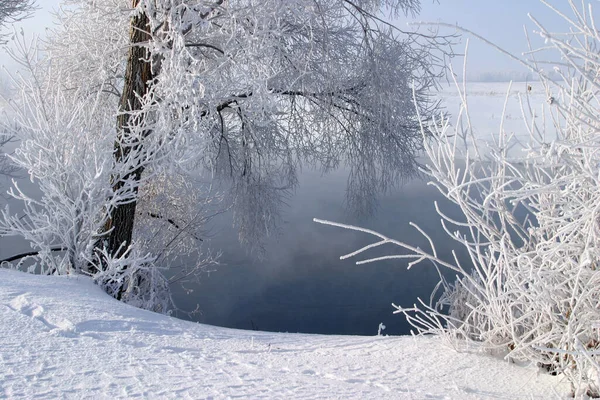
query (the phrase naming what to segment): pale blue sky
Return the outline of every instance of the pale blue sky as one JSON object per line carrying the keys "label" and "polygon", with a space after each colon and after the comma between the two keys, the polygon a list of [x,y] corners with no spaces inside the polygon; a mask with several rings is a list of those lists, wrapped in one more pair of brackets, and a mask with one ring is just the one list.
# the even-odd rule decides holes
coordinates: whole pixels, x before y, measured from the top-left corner
{"label": "pale blue sky", "polygon": [[[444,22],[458,25],[476,32],[509,51],[518,55],[527,49],[523,26],[527,26],[529,32],[533,30],[533,25],[527,16],[529,12],[548,27],[564,27],[562,20],[538,0],[438,0],[422,0],[422,13],[415,20],[433,22]],[[469,61],[468,66],[469,72],[476,75],[485,72],[500,72],[520,69],[519,65],[485,45],[475,40],[471,40],[469,47]],[[41,8],[34,17],[23,24],[27,33],[35,33],[42,34],[45,28],[52,24],[50,11],[57,8],[62,0],[37,0]],[[548,0],[551,4],[560,9],[569,12],[566,0]],[[406,19],[398,22],[405,29]],[[0,64],[9,64],[6,59],[1,59]],[[457,50],[462,52],[464,46],[457,46]],[[0,52],[0,58],[6,58],[4,54]]]}
{"label": "pale blue sky", "polygon": [[[531,39],[540,44],[542,39],[531,32],[536,28],[528,16],[528,12],[532,15],[550,31],[554,29],[563,30],[566,25],[562,18],[538,0],[438,0],[422,0],[422,13],[415,19],[425,21],[442,22],[459,25],[480,35],[508,51],[519,56],[528,48],[523,26],[526,26]],[[489,46],[475,39],[469,39],[468,70],[473,73],[490,72],[496,72],[508,70],[517,70],[521,68],[518,64]],[[572,16],[567,0],[548,0],[554,7]],[[456,50],[464,51],[464,45],[458,46]]]}

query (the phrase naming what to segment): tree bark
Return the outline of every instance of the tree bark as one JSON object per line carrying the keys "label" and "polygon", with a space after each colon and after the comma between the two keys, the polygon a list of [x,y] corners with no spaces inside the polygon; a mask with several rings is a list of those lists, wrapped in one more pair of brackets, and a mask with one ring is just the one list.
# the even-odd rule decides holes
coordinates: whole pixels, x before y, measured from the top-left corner
{"label": "tree bark", "polygon": [[[143,126],[144,113],[140,113],[142,106],[140,99],[145,97],[148,93],[152,78],[152,72],[149,53],[144,44],[150,40],[149,27],[149,21],[145,12],[139,12],[131,20],[130,39],[131,46],[129,50],[122,94],[120,101],[120,110],[117,120],[117,138],[115,142],[114,157],[117,164],[122,163],[132,151],[138,152],[143,150],[143,143],[138,139],[132,137],[131,126]],[[132,243],[132,239],[137,203],[136,195],[132,202],[114,207],[104,227],[104,232],[108,232],[108,236],[103,242],[109,254],[115,257],[121,257]],[[143,165],[134,166],[122,176],[113,176],[113,189],[115,193],[122,190],[126,181],[130,181],[132,185],[131,190],[137,195],[140,180],[144,169]],[[141,0],[132,0],[132,7],[136,7]],[[147,136],[150,132],[144,132],[140,139]]]}

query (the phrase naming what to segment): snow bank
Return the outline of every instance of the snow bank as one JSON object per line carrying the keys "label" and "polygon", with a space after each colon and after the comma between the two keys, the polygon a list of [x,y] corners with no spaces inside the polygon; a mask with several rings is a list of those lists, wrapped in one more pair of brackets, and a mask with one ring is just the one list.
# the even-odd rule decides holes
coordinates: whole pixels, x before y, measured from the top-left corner
{"label": "snow bank", "polygon": [[537,368],[520,366],[482,354],[459,354],[444,346],[439,338],[330,336],[242,331],[197,324],[134,308],[119,302],[104,293],[87,278],[37,276],[0,268],[0,398],[125,398],[139,396],[146,398],[318,398],[471,399],[492,398],[515,399],[522,398],[546,399],[566,396],[569,387],[558,378],[542,373]]}

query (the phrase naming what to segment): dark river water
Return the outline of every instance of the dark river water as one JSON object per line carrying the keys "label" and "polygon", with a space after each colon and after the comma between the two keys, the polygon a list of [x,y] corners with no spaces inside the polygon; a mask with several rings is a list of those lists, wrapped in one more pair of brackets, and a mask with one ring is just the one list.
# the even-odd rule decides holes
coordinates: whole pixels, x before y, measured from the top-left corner
{"label": "dark river water", "polygon": [[384,334],[397,335],[410,333],[410,328],[402,315],[394,315],[392,303],[408,307],[415,303],[418,297],[428,301],[432,290],[438,281],[438,275],[432,264],[424,262],[407,271],[407,261],[397,260],[355,266],[355,261],[369,257],[398,253],[403,250],[392,246],[373,250],[354,260],[339,260],[340,256],[351,252],[374,241],[369,235],[318,224],[312,221],[314,217],[371,228],[388,236],[427,249],[427,241],[408,222],[413,221],[423,228],[437,244],[437,249],[442,258],[450,260],[453,247],[461,254],[459,246],[449,240],[441,228],[440,217],[436,214],[433,202],[437,200],[450,215],[458,216],[457,210],[424,180],[414,179],[381,198],[376,216],[360,219],[352,215],[344,206],[346,174],[339,171],[323,176],[313,172],[304,172],[299,186],[283,213],[284,221],[280,234],[268,241],[266,258],[260,259],[251,255],[237,243],[235,230],[231,229],[231,216],[225,216],[214,226],[215,236],[210,244],[213,249],[223,249],[222,264],[203,276],[199,283],[185,285],[194,292],[187,294],[175,287],[175,301],[184,311],[199,307],[200,313],[189,315],[179,312],[178,317],[204,323],[241,329],[329,334],[376,335],[380,322],[386,326]]}

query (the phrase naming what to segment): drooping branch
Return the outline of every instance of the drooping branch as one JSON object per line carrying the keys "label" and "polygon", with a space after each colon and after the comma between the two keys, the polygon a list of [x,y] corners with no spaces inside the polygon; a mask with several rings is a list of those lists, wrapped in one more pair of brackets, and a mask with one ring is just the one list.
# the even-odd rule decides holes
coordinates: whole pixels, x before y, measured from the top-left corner
{"label": "drooping branch", "polygon": [[[0,28],[4,27],[7,24],[16,23],[32,16],[33,13],[36,9],[35,4],[35,0],[2,0],[0,3]],[[0,44],[6,43],[5,38],[5,34],[0,33]]]}
{"label": "drooping branch", "polygon": [[[178,230],[182,230],[182,229],[173,219],[165,217],[159,214],[149,212],[146,214],[152,218],[163,220],[167,222]],[[187,233],[195,239],[196,240],[202,242],[203,240],[204,239],[198,237],[194,234],[190,232]]]}
{"label": "drooping branch", "polygon": [[[4,263],[9,263],[26,257],[35,256],[39,254],[41,252],[37,251],[31,251],[33,252],[28,252],[15,255],[2,260],[0,260],[0,265]],[[55,247],[48,249],[52,252],[60,252],[67,251],[67,249],[63,247]]]}
{"label": "drooping branch", "polygon": [[223,55],[225,54],[223,50],[216,46],[210,44],[204,43],[186,43],[185,47],[202,47],[212,49],[218,52]]}

